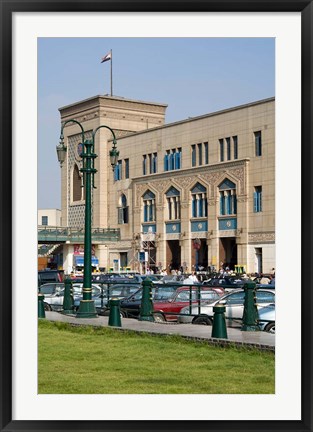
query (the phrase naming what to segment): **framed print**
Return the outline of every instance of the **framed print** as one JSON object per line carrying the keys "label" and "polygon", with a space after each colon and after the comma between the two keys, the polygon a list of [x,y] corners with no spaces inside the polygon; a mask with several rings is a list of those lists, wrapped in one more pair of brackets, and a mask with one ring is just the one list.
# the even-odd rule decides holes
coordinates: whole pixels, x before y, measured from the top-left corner
{"label": "framed print", "polygon": [[[1,173],[1,302],[1,431],[30,430],[75,430],[79,431],[142,430],[245,430],[252,431],[281,430],[312,431],[311,292],[308,271],[312,266],[311,246],[312,142],[312,36],[313,5],[311,1],[215,1],[179,3],[99,1],[51,2],[46,1],[16,2],[1,0]],[[247,38],[272,40],[275,47],[275,75],[274,94],[276,107],[275,122],[275,191],[276,206],[270,217],[275,221],[275,232],[277,276],[277,327],[275,353],[275,394],[130,394],[43,394],[38,387],[38,322],[37,295],[38,189],[48,196],[60,195],[60,183],[46,183],[41,166],[40,152],[49,134],[58,145],[61,121],[57,117],[57,125],[49,115],[42,115],[44,105],[57,106],[65,119],[68,102],[63,98],[62,79],[69,62],[54,68],[65,40],[75,39],[82,43],[69,48],[82,61],[72,69],[72,100],[90,98],[75,72],[75,67],[84,70],[84,79],[93,82],[96,72],[87,55],[87,42],[93,38],[118,39],[122,42],[132,38],[184,40]],[[201,232],[210,230],[195,206],[192,244],[197,245],[190,253],[195,257],[204,242],[212,240],[207,236],[202,239]],[[229,51],[229,69],[248,68],[248,62],[255,61],[261,77],[269,72],[263,60],[252,56],[244,62]],[[44,100],[39,99],[45,84],[41,77],[53,71],[61,87]],[[222,162],[231,161],[231,154],[236,158],[237,135],[224,136]],[[234,230],[238,239],[243,230],[221,210],[222,219],[219,229],[229,236],[228,231]],[[179,244],[183,230],[175,217],[166,222],[167,235]],[[74,138],[71,159],[79,168],[83,154],[82,140]],[[155,62],[165,70],[172,68],[178,76],[170,78],[179,80],[179,67],[168,59],[164,62],[161,48]],[[255,214],[261,211],[262,187],[254,183]],[[45,58],[45,68],[40,62],[48,40],[58,42]],[[67,271],[71,271],[79,254],[80,246],[76,241]],[[104,50],[99,59],[105,66],[112,61],[112,50]],[[155,227],[147,216],[144,235],[153,238]],[[261,155],[260,130],[254,132],[256,157]],[[131,88],[136,78],[124,69],[125,88]],[[104,86],[112,92],[112,69],[107,68]],[[155,152],[150,151],[150,174],[157,175]],[[175,95],[176,99],[191,105],[193,93],[186,90],[186,96]],[[233,181],[222,182],[215,178],[216,187],[233,190]],[[70,196],[71,205],[84,200],[80,190]],[[121,200],[119,218],[125,222],[126,201]],[[193,62],[193,52],[185,52],[183,44],[179,47],[186,57],[185,62]],[[180,166],[181,160],[177,143],[172,161]],[[172,200],[177,190],[163,185],[164,191]],[[201,166],[208,154],[194,141],[195,152],[201,148]],[[123,174],[128,179],[130,166],[123,160]],[[210,69],[223,76],[223,71],[214,67],[212,50]],[[191,76],[186,85],[196,91],[196,83]],[[129,131],[124,125],[119,132],[121,141]],[[190,181],[190,188],[195,187],[198,195],[205,191]],[[73,225],[80,216],[78,211],[71,216]],[[211,86],[211,99],[220,97]],[[218,200],[212,193],[209,197],[216,207]],[[237,92],[234,86],[226,88],[225,92]],[[133,199],[122,189],[124,199]],[[119,266],[116,256],[112,254],[114,265]],[[114,181],[118,181],[120,173],[115,171]],[[139,196],[133,196],[134,207]],[[136,52],[131,62],[136,65]],[[149,121],[158,115],[155,110]],[[140,183],[138,190],[146,192]],[[151,68],[156,67],[150,57]],[[41,135],[44,128],[48,135]],[[146,200],[155,198],[150,194]]]}

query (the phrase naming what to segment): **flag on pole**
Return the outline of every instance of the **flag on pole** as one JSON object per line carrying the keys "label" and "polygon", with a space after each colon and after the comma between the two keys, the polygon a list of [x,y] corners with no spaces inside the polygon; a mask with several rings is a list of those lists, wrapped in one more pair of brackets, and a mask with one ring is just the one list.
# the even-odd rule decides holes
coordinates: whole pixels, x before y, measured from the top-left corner
{"label": "flag on pole", "polygon": [[113,94],[113,87],[112,70],[113,58],[112,53],[112,49],[111,49],[108,54],[107,54],[101,59],[101,63],[103,63],[110,60],[111,70],[111,97]]}
{"label": "flag on pole", "polygon": [[101,63],[105,62],[109,60],[111,60],[111,51],[101,59]]}

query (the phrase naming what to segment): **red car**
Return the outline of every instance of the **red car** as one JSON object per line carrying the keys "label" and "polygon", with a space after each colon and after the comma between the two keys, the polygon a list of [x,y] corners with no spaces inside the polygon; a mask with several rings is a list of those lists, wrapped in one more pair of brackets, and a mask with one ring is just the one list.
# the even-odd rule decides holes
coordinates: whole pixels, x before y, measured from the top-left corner
{"label": "red car", "polygon": [[[222,293],[220,288],[215,289],[214,287],[194,286],[189,286],[187,287],[181,287],[177,289],[174,293],[172,297],[165,301],[153,301],[154,318],[155,322],[161,322],[168,321],[170,322],[177,321],[177,314],[179,314],[180,310],[185,307],[189,304],[194,305],[200,300],[201,303],[205,302],[208,303],[219,299]],[[173,315],[169,313],[174,313]]]}

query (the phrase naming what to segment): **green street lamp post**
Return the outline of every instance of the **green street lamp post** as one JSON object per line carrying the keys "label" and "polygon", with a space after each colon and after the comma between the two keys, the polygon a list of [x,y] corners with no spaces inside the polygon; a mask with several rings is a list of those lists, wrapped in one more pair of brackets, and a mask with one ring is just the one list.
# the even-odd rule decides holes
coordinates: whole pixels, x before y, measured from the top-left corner
{"label": "green street lamp post", "polygon": [[88,140],[85,139],[85,132],[83,127],[77,120],[71,119],[64,122],[61,127],[60,142],[56,148],[59,163],[62,168],[62,166],[66,156],[67,148],[64,144],[64,138],[63,131],[66,124],[71,123],[75,123],[80,126],[81,130],[83,151],[81,155],[83,162],[83,166],[80,170],[83,174],[83,186],[85,189],[85,219],[84,242],[84,266],[83,289],[83,298],[81,301],[76,317],[81,318],[90,318],[97,317],[94,301],[92,299],[92,257],[91,218],[91,189],[95,188],[94,183],[94,175],[97,171],[94,167],[94,161],[97,156],[94,152],[95,135],[100,128],[106,128],[113,134],[113,146],[109,153],[111,166],[114,170],[118,160],[119,152],[116,147],[116,138],[114,132],[110,127],[103,125],[96,128],[92,133],[92,138]]}

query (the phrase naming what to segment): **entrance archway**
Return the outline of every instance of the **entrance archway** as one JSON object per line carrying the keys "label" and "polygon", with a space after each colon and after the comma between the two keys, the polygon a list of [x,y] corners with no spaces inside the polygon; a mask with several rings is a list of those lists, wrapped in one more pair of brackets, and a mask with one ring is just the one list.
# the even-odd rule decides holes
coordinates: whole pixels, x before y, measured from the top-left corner
{"label": "entrance archway", "polygon": [[173,270],[173,269],[177,270],[180,268],[181,264],[181,248],[179,242],[179,240],[167,240],[166,245],[166,257],[167,269],[169,270]]}
{"label": "entrance archway", "polygon": [[235,266],[237,263],[237,249],[236,238],[234,237],[230,237],[226,238],[220,238],[219,241],[219,261],[224,263],[224,268],[228,267],[233,270],[234,270]]}

